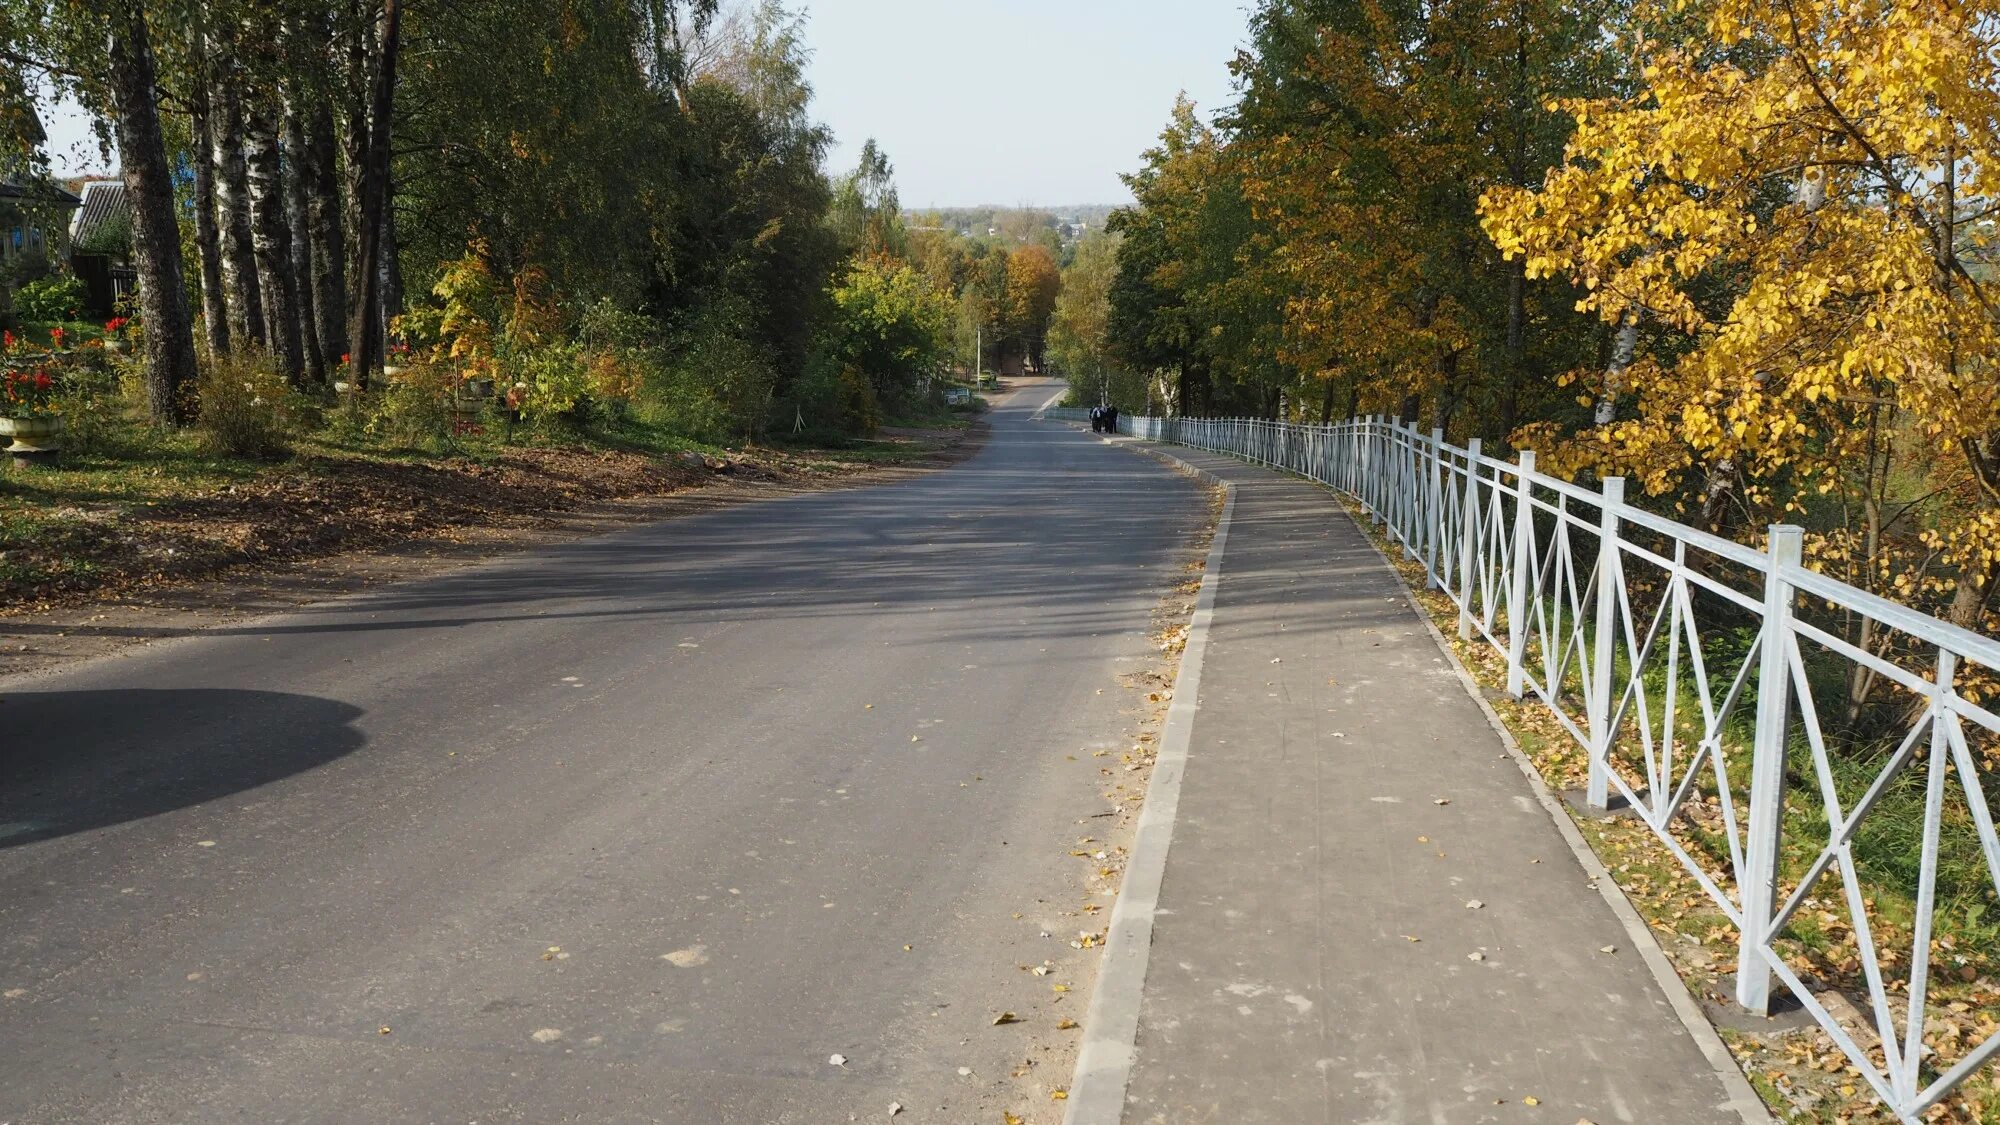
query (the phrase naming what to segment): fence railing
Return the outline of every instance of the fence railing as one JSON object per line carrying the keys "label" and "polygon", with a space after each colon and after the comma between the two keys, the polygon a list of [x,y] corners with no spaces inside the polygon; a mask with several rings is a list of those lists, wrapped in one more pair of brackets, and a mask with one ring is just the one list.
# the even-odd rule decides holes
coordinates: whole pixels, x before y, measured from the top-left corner
{"label": "fence railing", "polygon": [[[1760,551],[1627,504],[1619,477],[1587,487],[1538,472],[1532,451],[1505,461],[1383,417],[1320,426],[1258,420],[1122,417],[1122,433],[1227,454],[1309,478],[1350,495],[1457,608],[1457,634],[1504,659],[1509,694],[1538,701],[1588,756],[1586,802],[1600,810],[1621,802],[1657,835],[1736,931],[1736,1001],[1759,1013],[1770,1008],[1774,977],[1809,1012],[1894,1113],[1912,1123],[2000,1051],[2000,1034],[1982,1034],[1962,995],[1991,1002],[1999,987],[1983,977],[2000,945],[2000,844],[1985,788],[2000,769],[2000,718],[1984,701],[2000,696],[2000,643],[1805,568],[1801,528],[1774,525]],[[1055,407],[1047,418],[1082,422],[1087,412]]]}

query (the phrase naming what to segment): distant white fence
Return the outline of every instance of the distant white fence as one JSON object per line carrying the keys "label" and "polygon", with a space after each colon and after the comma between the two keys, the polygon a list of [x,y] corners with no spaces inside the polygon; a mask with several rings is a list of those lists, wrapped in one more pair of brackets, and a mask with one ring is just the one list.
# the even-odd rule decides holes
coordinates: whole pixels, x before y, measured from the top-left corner
{"label": "distant white fence", "polygon": [[[1589,756],[1587,803],[1603,810],[1617,796],[1654,831],[1738,931],[1737,1002],[1766,1012],[1774,976],[1790,989],[1899,1118],[1912,1123],[2000,1050],[2000,1034],[1979,1035],[1949,1002],[1991,955],[2000,850],[1985,785],[1994,778],[2000,718],[1978,699],[2000,665],[2000,643],[1806,569],[1800,527],[1773,525],[1762,552],[1626,504],[1620,477],[1589,488],[1537,472],[1532,451],[1506,462],[1383,417],[1320,426],[1259,420],[1120,417],[1121,433],[1230,455],[1309,478],[1352,496],[1456,606],[1459,637],[1489,646],[1505,661],[1509,694],[1537,699]],[[1811,965],[1789,965],[1773,942],[1808,930],[1843,979],[1865,981],[1852,1002],[1834,998]],[[1854,675],[1879,677],[1873,716],[1894,726],[1851,741],[1846,688]],[[1871,815],[1892,805],[1915,840],[1873,846]],[[1045,417],[1081,423],[1087,411],[1053,407]],[[1988,934],[1984,949],[1966,949],[1966,934]],[[1810,844],[1781,851],[1784,831]]]}

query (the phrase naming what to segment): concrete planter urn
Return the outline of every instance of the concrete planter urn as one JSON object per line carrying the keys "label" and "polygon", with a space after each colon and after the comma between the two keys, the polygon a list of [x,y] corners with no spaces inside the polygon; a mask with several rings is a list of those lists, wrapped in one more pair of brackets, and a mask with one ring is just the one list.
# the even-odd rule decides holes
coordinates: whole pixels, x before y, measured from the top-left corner
{"label": "concrete planter urn", "polygon": [[0,417],[0,437],[12,438],[12,443],[4,448],[4,452],[11,456],[17,466],[45,465],[54,463],[59,455],[59,440],[63,430],[63,420],[59,415],[39,414],[14,418]]}
{"label": "concrete planter urn", "polygon": [[452,395],[452,410],[463,420],[468,420],[482,413],[491,399],[493,383],[491,379],[473,379],[462,383]]}

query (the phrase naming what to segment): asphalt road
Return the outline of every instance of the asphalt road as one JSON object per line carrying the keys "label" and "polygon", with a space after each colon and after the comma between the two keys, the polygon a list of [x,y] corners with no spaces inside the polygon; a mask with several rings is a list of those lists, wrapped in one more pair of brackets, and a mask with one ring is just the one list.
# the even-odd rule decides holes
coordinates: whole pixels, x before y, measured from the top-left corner
{"label": "asphalt road", "polygon": [[1140,706],[1116,677],[1149,661],[1148,616],[1205,508],[1194,484],[1081,433],[1025,420],[1055,389],[1038,383],[999,405],[986,448],[961,466],[895,485],[798,497],[650,525],[137,650],[32,681],[0,681],[0,1122],[818,1122],[886,1119],[893,1101],[908,1121],[1058,1120],[1047,1091],[1069,1079],[1057,1019],[1083,1017],[1092,953],[1072,950],[1084,884],[1071,844],[1105,805],[1092,748],[1125,745]]}

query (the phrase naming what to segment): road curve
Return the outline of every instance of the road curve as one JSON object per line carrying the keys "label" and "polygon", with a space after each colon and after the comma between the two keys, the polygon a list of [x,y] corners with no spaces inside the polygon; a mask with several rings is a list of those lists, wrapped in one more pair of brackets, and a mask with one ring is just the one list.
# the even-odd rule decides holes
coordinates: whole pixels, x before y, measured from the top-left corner
{"label": "road curve", "polygon": [[1116,677],[1146,663],[1148,615],[1205,509],[1193,483],[1074,431],[1026,421],[1055,387],[1032,383],[998,405],[984,450],[959,467],[893,485],[777,500],[631,529],[141,649],[0,690],[0,1122],[808,1122],[897,1120],[1058,1120],[1047,1091],[1066,1082],[1055,1021],[1082,1017],[1091,953],[1071,949],[1083,888],[1071,844],[1104,806],[1094,748],[1122,745],[1137,703]]}

